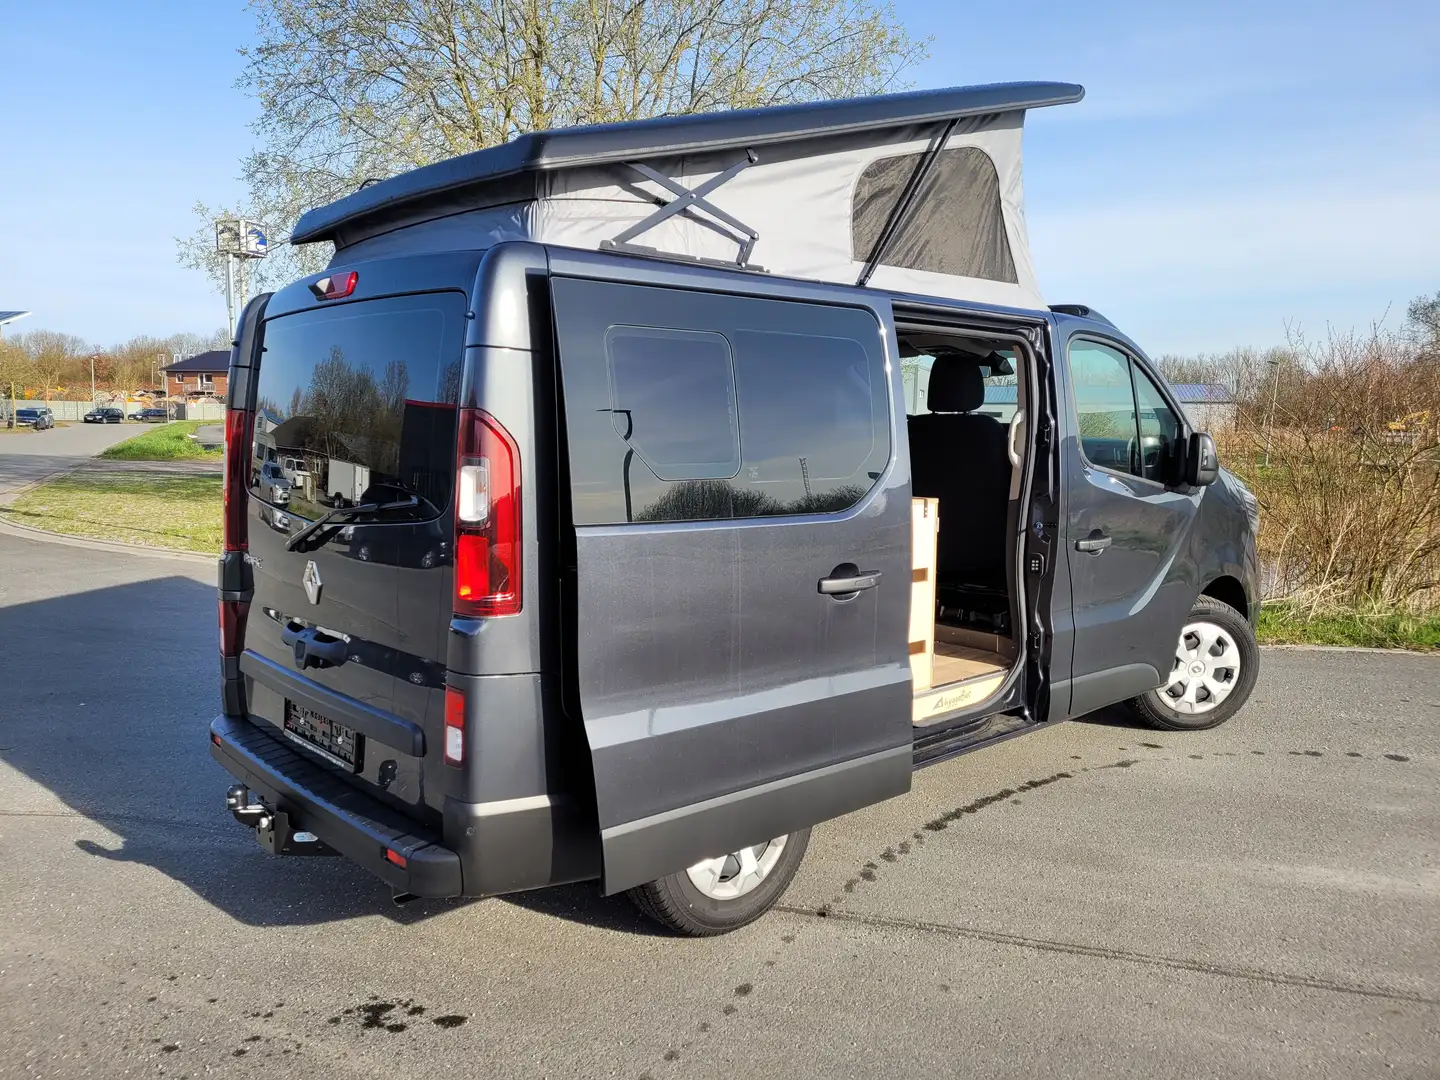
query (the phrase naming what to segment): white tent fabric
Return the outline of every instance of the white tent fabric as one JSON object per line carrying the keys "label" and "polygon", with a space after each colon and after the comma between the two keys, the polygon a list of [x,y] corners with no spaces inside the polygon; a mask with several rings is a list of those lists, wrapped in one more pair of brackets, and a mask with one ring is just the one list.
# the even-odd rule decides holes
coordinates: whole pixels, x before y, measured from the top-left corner
{"label": "white tent fabric", "polygon": [[[803,140],[762,150],[759,161],[707,195],[709,201],[759,233],[749,262],[776,275],[855,285],[870,253],[854,251],[855,188],[867,166],[886,158],[922,153],[934,147],[942,129],[930,124]],[[661,203],[675,197],[622,164],[561,169],[535,174],[533,199],[464,209],[358,240],[337,250],[333,265],[413,251],[483,248],[507,240],[525,240],[593,250],[655,213]],[[1022,110],[958,120],[945,143],[946,150],[972,146],[986,154],[996,169],[1000,215],[1014,268],[1014,281],[959,276],[880,263],[868,284],[888,290],[1032,309],[1044,307],[1030,257],[1024,215],[1021,164]],[[635,237],[632,242],[668,254],[734,262],[738,243],[700,209],[675,215]],[[704,156],[648,159],[645,163],[691,190],[744,157],[728,151]],[[942,243],[947,214],[918,203],[912,226],[937,232]]]}

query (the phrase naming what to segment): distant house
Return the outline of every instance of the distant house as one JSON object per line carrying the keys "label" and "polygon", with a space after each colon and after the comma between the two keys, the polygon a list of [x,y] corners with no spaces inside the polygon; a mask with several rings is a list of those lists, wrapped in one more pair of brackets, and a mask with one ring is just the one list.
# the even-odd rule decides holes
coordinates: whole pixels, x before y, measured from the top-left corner
{"label": "distant house", "polygon": [[1227,431],[1234,427],[1237,409],[1234,395],[1226,385],[1218,383],[1204,384],[1172,384],[1172,389],[1195,430],[1208,432]]}
{"label": "distant house", "polygon": [[211,397],[223,398],[225,394],[230,354],[228,350],[210,350],[161,368],[166,377],[166,393],[169,397],[184,400]]}

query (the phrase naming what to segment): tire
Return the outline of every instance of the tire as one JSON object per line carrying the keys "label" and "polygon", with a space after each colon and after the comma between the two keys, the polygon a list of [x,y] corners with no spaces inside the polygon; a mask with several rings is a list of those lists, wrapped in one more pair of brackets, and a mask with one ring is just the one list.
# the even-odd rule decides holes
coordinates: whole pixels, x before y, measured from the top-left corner
{"label": "tire", "polygon": [[[1176,664],[1166,685],[1130,700],[1131,709],[1146,723],[1161,730],[1187,731],[1211,729],[1230,719],[1246,704],[1258,678],[1260,657],[1253,631],[1243,616],[1232,607],[1210,597],[1200,595],[1193,606],[1177,645]],[[1184,670],[1184,664],[1200,665]],[[1217,690],[1223,691],[1216,702]]]}
{"label": "tire", "polygon": [[[695,937],[713,936],[733,931],[758,919],[777,903],[788,887],[804,856],[811,830],[807,828],[748,849],[762,867],[767,853],[775,844],[783,845],[759,880],[734,896],[723,895],[739,887],[734,884],[738,871],[728,879],[712,879],[712,889],[702,889],[695,878],[706,881],[708,866],[722,860],[708,860],[689,869],[629,890],[628,896],[641,912],[672,931]],[[737,871],[742,870],[738,853],[720,858],[733,861]]]}

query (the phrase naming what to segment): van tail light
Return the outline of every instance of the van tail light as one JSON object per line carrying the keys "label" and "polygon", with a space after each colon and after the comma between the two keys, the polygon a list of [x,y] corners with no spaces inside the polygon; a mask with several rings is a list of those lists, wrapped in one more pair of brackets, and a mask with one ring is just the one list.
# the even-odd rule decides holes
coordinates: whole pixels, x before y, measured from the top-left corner
{"label": "van tail light", "polygon": [[243,409],[229,409],[226,414],[225,428],[226,454],[223,488],[223,551],[244,551],[248,549],[246,511],[248,499],[248,474],[252,449],[251,440],[252,414]]}
{"label": "van tail light", "polygon": [[243,649],[249,602],[221,599],[219,603],[220,652],[223,658],[236,658],[240,656]]}
{"label": "van tail light", "polygon": [[465,699],[462,692],[452,687],[447,687],[445,699],[443,759],[446,764],[458,766],[464,763],[465,743]]}
{"label": "van tail light", "polygon": [[496,419],[481,409],[464,409],[460,411],[456,484],[455,613],[475,617],[513,616],[521,611],[521,463],[517,443]]}

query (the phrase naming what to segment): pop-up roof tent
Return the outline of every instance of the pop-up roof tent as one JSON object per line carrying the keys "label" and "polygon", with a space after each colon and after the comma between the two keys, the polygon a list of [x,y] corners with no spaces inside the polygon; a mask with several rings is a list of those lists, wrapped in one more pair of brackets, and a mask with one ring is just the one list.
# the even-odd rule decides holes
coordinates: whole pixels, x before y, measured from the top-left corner
{"label": "pop-up roof tent", "polygon": [[540,132],[372,184],[300,218],[290,242],[332,241],[338,248],[332,265],[422,250],[478,249],[517,238],[583,249],[625,251],[727,264],[792,277],[1029,308],[1042,307],[1027,243],[1021,184],[1021,133],[1025,110],[1081,100],[1083,87],[1059,83],[1015,83],[918,92],[760,109],[657,118],[633,122]]}

